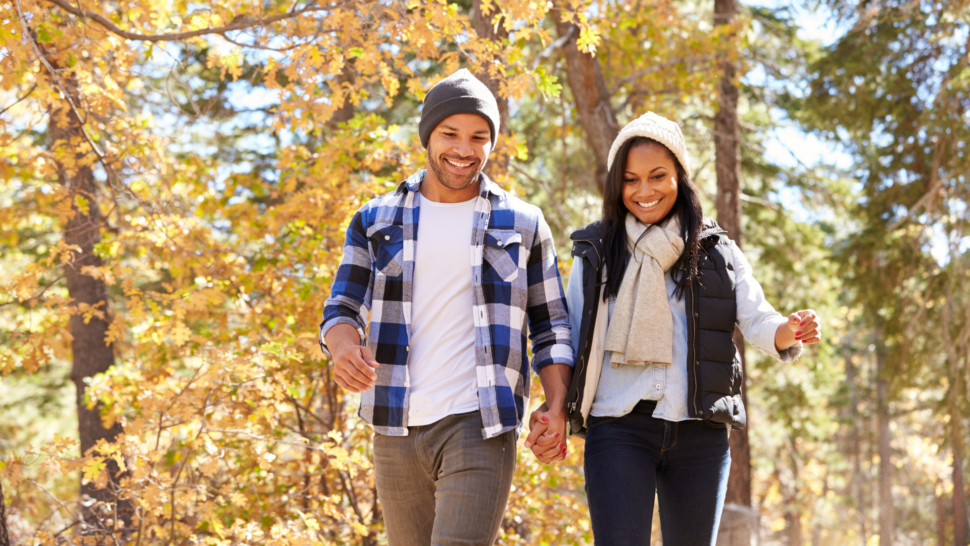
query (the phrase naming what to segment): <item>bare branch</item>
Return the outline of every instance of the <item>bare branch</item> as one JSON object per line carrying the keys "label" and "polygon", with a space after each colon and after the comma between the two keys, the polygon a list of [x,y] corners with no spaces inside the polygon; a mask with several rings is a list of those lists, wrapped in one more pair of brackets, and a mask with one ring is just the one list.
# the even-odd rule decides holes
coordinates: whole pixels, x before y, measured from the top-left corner
{"label": "bare branch", "polygon": [[618,89],[624,85],[641,77],[649,73],[671,66],[679,64],[696,64],[718,59],[718,54],[698,57],[679,57],[650,66],[617,82],[609,92],[609,95],[614,95]]}
{"label": "bare branch", "polygon": [[778,205],[770,201],[760,198],[748,195],[741,193],[739,198],[743,201],[749,202],[754,204],[758,204],[772,209],[779,212],[783,212],[783,209]]}
{"label": "bare branch", "polygon": [[571,27],[568,33],[554,41],[535,57],[532,66],[532,70],[535,70],[543,59],[549,57],[554,52],[567,43],[572,38],[578,27]]}
{"label": "bare branch", "polygon": [[933,209],[929,205],[942,187],[946,179],[938,177],[938,173],[941,166],[943,152],[945,148],[945,138],[937,140],[934,152],[934,162],[931,174],[931,180],[927,191],[914,205],[910,207],[906,215],[896,221],[887,228],[887,231],[893,231],[905,222],[913,217],[916,212],[921,208],[925,207],[928,213]]}
{"label": "bare branch", "polygon": [[13,103],[9,106],[0,111],[0,116],[6,112],[30,96],[39,85],[35,83],[23,96],[19,98]]}
{"label": "bare branch", "polygon": [[123,30],[101,14],[78,8],[72,5],[66,0],[47,0],[68,12],[79,17],[91,19],[106,30],[128,40],[152,42],[178,41],[196,37],[214,34],[220,35],[232,31],[267,25],[282,20],[294,18],[309,12],[331,9],[315,5],[316,1],[312,1],[302,9],[259,19],[252,17],[241,17],[236,19],[228,25],[185,32],[147,35]]}

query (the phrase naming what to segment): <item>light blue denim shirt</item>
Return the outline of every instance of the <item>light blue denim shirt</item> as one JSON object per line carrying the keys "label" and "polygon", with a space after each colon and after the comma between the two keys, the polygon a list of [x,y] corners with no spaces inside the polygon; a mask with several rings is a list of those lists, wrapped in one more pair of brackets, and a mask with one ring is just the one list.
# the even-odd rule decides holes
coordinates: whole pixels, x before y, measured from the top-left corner
{"label": "light blue denim shirt", "polygon": [[[669,272],[664,276],[673,323],[673,362],[669,365],[629,366],[612,367],[609,361],[611,353],[606,350],[602,356],[603,365],[590,412],[591,416],[626,416],[640,400],[657,400],[657,405],[653,417],[669,421],[689,420],[687,405],[687,366],[688,340],[685,301],[674,296],[675,283]],[[739,248],[732,244],[732,254],[736,281],[737,321],[747,341],[760,350],[784,362],[794,361],[800,354],[803,346],[800,342],[780,353],[775,350],[774,337],[779,326],[787,323],[787,318],[776,311],[766,299],[762,287],[751,274],[751,266]],[[572,342],[574,353],[578,351],[580,326],[584,299],[582,282],[583,259],[573,259],[566,295],[570,321],[573,333]],[[608,308],[612,316],[614,302],[611,298]]]}

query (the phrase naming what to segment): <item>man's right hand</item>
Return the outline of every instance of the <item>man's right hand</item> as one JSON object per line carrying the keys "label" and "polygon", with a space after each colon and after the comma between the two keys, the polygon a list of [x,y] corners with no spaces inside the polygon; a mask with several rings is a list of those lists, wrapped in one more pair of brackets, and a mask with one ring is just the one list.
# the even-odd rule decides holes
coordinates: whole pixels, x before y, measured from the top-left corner
{"label": "man's right hand", "polygon": [[351,392],[357,393],[371,389],[375,384],[377,376],[375,371],[379,366],[368,347],[359,345],[360,338],[355,328],[347,324],[338,324],[329,330],[325,337],[325,341],[331,353],[334,366],[334,379],[339,386]]}

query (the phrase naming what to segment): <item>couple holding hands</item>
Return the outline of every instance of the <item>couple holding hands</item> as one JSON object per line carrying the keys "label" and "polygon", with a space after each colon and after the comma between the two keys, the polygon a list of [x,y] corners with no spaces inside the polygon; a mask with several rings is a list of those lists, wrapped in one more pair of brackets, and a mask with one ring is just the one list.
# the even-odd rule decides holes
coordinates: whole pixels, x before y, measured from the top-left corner
{"label": "couple holding hands", "polygon": [[532,367],[541,381],[546,401],[529,416],[530,433],[523,444],[547,465],[566,457],[568,433],[585,437],[585,484],[595,542],[602,545],[649,545],[654,498],[658,497],[665,545],[714,545],[730,467],[729,429],[745,427],[740,358],[732,338],[736,323],[753,346],[787,363],[797,358],[804,344],[820,340],[820,322],[814,311],[803,309],[784,318],[767,302],[746,258],[714,221],[704,217],[679,124],[649,112],[622,129],[612,146],[601,219],[571,234],[573,262],[567,289],[562,290],[554,241],[540,209],[505,192],[481,173],[500,129],[496,97],[465,69],[435,84],[425,98],[418,129],[427,152],[427,168],[412,175],[393,192],[369,201],[353,217],[320,328],[320,345],[333,361],[335,381],[348,391],[361,393],[360,417],[375,428],[373,448],[376,483],[390,546],[491,545],[498,534],[513,478],[517,437],[528,406],[530,378],[526,332],[532,341]]}

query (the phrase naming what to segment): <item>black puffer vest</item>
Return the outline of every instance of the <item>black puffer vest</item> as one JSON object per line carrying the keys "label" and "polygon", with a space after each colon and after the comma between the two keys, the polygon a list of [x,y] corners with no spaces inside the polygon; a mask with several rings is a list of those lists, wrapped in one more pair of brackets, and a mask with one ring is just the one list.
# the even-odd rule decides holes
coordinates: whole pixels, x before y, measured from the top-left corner
{"label": "black puffer vest", "polygon": [[[698,262],[700,280],[685,291],[688,333],[688,415],[693,418],[701,418],[716,427],[745,428],[746,416],[741,393],[743,381],[739,353],[732,340],[737,314],[734,267],[731,248],[732,242],[713,220],[705,219],[701,240],[702,248]],[[601,222],[597,221],[573,233],[572,257],[584,260],[583,278],[584,302],[580,331],[572,333],[579,336],[579,346],[573,378],[566,399],[571,434],[585,435],[584,417],[581,412],[585,389],[592,335],[602,288],[601,282],[603,261]]]}

